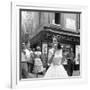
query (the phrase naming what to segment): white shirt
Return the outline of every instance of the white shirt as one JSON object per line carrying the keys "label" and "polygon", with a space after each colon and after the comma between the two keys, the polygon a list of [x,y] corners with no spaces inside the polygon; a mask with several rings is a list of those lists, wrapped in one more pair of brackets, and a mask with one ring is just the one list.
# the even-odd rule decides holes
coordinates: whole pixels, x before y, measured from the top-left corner
{"label": "white shirt", "polygon": [[26,60],[25,56],[23,52],[21,52],[21,60],[22,62],[26,61]]}
{"label": "white shirt", "polygon": [[26,54],[27,61],[30,60],[31,55],[33,52],[34,51],[30,51],[27,49],[24,50]]}

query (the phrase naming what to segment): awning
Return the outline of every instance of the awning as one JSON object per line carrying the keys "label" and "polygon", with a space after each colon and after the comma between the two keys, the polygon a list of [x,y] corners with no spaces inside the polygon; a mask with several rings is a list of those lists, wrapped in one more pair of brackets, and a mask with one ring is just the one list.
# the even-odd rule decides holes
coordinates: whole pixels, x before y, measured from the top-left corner
{"label": "awning", "polygon": [[52,42],[52,37],[53,35],[57,35],[58,39],[59,42],[62,43],[69,44],[73,44],[80,45],[80,33],[77,33],[63,30],[60,28],[61,29],[53,28],[45,26],[43,30],[42,30],[35,36],[30,40],[32,45],[39,44],[40,46],[42,42]]}

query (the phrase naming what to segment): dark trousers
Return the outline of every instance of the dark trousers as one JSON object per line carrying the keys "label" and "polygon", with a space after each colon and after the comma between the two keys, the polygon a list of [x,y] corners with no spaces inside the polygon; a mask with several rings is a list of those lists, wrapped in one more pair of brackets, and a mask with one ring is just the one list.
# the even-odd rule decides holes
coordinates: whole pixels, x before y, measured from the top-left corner
{"label": "dark trousers", "polygon": [[69,76],[72,76],[74,68],[74,64],[72,60],[68,59],[68,61],[67,72]]}
{"label": "dark trousers", "polygon": [[27,78],[28,76],[28,69],[27,62],[22,62],[21,65],[21,78]]}
{"label": "dark trousers", "polygon": [[28,66],[28,72],[31,73],[32,73],[34,65],[33,64],[28,62],[27,64]]}

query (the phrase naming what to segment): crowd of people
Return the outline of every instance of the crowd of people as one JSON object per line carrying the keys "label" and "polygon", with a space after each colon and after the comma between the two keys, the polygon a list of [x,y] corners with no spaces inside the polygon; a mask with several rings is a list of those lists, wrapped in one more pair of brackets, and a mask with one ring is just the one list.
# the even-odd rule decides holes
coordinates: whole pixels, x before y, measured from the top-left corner
{"label": "crowd of people", "polygon": [[32,49],[30,47],[30,42],[28,41],[24,43],[22,43],[21,54],[21,78],[34,78],[39,76],[37,75],[44,75],[44,73],[47,68],[47,63],[45,59],[48,58],[46,56],[48,55],[43,54],[41,51],[40,45],[39,47],[37,44],[37,47]]}
{"label": "crowd of people", "polygon": [[[31,49],[30,46],[30,41],[25,41],[27,42],[22,43],[21,54],[21,78],[37,78],[41,75],[44,78],[52,78],[52,77],[56,78],[54,77],[59,78],[66,78],[70,76],[72,76],[73,70],[74,58],[74,54],[72,52],[72,48],[69,52],[69,53],[66,54],[68,55],[62,55],[62,48],[59,42],[58,42],[56,37],[53,37],[52,42],[53,43],[51,48],[49,50],[48,55],[45,54],[41,52],[41,48],[38,44],[36,48]],[[64,68],[63,64],[65,60],[66,58],[67,60],[68,65],[67,70]]]}

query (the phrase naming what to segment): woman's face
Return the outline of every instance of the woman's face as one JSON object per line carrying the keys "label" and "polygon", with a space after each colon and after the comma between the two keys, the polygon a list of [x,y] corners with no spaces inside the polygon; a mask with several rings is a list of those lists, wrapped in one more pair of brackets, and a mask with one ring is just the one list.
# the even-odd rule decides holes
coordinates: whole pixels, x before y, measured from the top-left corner
{"label": "woman's face", "polygon": [[53,41],[53,46],[56,47],[57,47],[57,45],[58,43],[56,38],[54,36]]}

